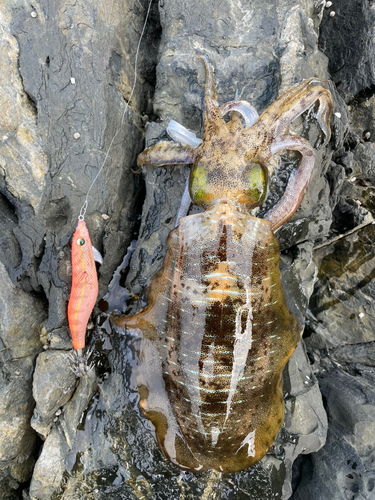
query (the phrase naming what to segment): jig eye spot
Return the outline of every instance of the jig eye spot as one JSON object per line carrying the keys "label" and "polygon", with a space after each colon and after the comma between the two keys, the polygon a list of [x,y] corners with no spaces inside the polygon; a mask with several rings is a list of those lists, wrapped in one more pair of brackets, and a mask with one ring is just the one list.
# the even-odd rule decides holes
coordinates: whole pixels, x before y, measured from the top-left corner
{"label": "jig eye spot", "polygon": [[77,239],[76,243],[80,246],[83,246],[85,244],[85,240],[82,238],[78,238],[80,239]]}

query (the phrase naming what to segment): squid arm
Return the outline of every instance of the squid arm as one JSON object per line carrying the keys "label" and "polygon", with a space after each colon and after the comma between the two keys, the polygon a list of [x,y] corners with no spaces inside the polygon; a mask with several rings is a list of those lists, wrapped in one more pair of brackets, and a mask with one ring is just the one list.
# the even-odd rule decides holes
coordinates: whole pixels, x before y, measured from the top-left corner
{"label": "squid arm", "polygon": [[265,214],[264,218],[270,222],[272,231],[274,231],[286,222],[296,211],[299,207],[303,198],[313,170],[315,161],[315,156],[313,148],[308,141],[298,137],[285,135],[276,138],[271,146],[271,154],[273,155],[282,150],[294,150],[300,152],[302,157],[299,167],[292,171],[284,193],[282,197],[276,205]]}
{"label": "squid arm", "polygon": [[194,162],[195,156],[195,148],[187,145],[183,145],[179,143],[174,143],[167,141],[162,141],[147,149],[140,153],[137,160],[137,165],[139,168],[143,165],[156,165],[189,164]]}
{"label": "squid arm", "polygon": [[308,109],[319,99],[319,108],[316,115],[319,124],[325,136],[324,147],[328,142],[331,134],[329,121],[332,110],[332,99],[329,90],[322,86],[320,80],[311,78],[296,85],[282,95],[272,104],[267,109],[261,116],[258,123],[263,123],[263,126],[272,133],[273,137],[279,136],[290,123]]}

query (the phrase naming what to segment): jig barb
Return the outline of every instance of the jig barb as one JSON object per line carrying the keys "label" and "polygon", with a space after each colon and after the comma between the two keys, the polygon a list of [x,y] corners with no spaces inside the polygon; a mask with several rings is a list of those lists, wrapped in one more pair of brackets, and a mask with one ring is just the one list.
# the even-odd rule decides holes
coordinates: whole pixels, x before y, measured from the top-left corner
{"label": "jig barb", "polygon": [[87,324],[91,313],[95,305],[98,293],[98,282],[93,249],[90,239],[89,233],[84,220],[79,220],[76,230],[73,237],[72,250],[72,285],[68,308],[68,320],[74,349],[79,350],[85,347],[85,336]]}

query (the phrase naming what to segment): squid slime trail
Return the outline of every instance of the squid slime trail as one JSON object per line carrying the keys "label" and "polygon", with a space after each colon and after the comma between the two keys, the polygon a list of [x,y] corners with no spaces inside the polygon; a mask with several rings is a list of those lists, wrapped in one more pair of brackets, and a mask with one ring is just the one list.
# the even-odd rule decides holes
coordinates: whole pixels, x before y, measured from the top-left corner
{"label": "squid slime trail", "polygon": [[[154,425],[159,445],[170,461],[185,470],[199,473],[209,469],[227,473],[245,469],[260,460],[273,444],[284,419],[284,404],[282,388],[282,370],[302,337],[303,319],[283,284],[279,268],[280,253],[274,231],[290,219],[301,203],[315,163],[314,149],[305,139],[284,133],[285,128],[298,116],[319,101],[316,117],[324,133],[326,145],[330,137],[329,121],[332,108],[331,93],[316,79],[305,80],[285,92],[261,115],[246,101],[233,101],[218,107],[212,68],[204,58],[206,69],[204,136],[202,142],[175,122],[168,130],[180,143],[162,142],[140,153],[138,165],[193,164],[187,188],[192,201],[206,211],[181,218],[178,226],[169,234],[167,252],[162,268],[151,279],[148,291],[148,306],[133,316],[111,316],[117,328],[128,328],[139,335],[139,359],[136,376],[142,412]],[[281,200],[260,219],[251,215],[251,211],[265,201],[268,188],[268,161],[281,150],[295,150],[301,154],[300,164],[291,174]],[[228,122],[223,119],[229,111],[231,115]]]}

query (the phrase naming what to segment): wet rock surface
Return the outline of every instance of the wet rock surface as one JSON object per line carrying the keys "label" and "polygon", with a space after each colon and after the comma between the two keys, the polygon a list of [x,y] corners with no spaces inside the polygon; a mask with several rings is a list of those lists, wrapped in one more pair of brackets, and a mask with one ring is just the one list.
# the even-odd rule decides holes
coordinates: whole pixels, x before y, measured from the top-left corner
{"label": "wet rock surface", "polygon": [[0,498],[5,499],[18,498],[16,491],[21,483],[25,483],[31,475],[35,461],[34,457],[36,438],[36,432],[31,428],[30,423],[35,403],[32,394],[32,383],[36,357],[42,349],[41,341],[43,320],[46,316],[44,303],[14,286],[9,277],[4,265],[0,262],[0,275],[2,286],[2,293],[0,297],[0,463]]}
{"label": "wet rock surface", "polygon": [[47,435],[60,408],[66,404],[71,398],[74,392],[76,385],[76,377],[72,369],[72,362],[70,358],[71,354],[61,351],[50,350],[39,355],[37,360],[33,382],[33,395],[36,405],[31,422],[32,427],[41,435],[45,438]]}
{"label": "wet rock surface", "polygon": [[[55,496],[59,498],[61,493],[64,491],[66,482],[65,476],[70,472],[69,465],[69,455],[79,456],[81,452],[79,445],[84,445],[88,443],[79,439],[82,427],[82,422],[90,412],[90,402],[94,395],[97,387],[97,378],[95,372],[91,371],[88,375],[80,379],[78,387],[70,401],[65,405],[61,413],[57,416],[56,423],[48,434],[33,472],[29,493],[31,499],[35,498],[40,499],[49,499]],[[103,456],[101,447],[98,451],[98,455]]]}
{"label": "wet rock surface", "polygon": [[[138,82],[124,121],[123,114],[133,86],[135,54],[148,3],[116,0],[99,4],[38,1],[32,3],[4,1],[0,7],[1,54],[0,69],[1,142],[0,149],[0,251],[2,287],[0,414],[0,499],[20,498],[37,499],[171,499],[182,498],[272,499],[373,498],[375,480],[373,469],[375,411],[374,390],[374,228],[373,224],[375,171],[374,136],[373,3],[362,0],[336,1],[327,9],[321,1],[248,2],[233,0],[222,4],[163,0],[153,5],[138,58]],[[69,241],[87,192],[116,133],[105,167],[89,198],[86,219],[94,245],[104,254],[99,299],[105,295],[109,282],[134,236],[140,202],[145,195],[137,246],[133,245],[101,307],[134,311],[143,304],[148,281],[164,260],[167,234],[172,230],[188,172],[188,167],[144,167],[142,177],[131,173],[145,133],[147,146],[166,137],[165,128],[171,118],[201,135],[205,73],[194,53],[205,54],[214,67],[219,103],[232,100],[236,92],[262,112],[280,93],[302,78],[331,76],[339,92],[331,85],[334,102],[331,145],[318,153],[312,180],[301,208],[277,235],[283,252],[282,270],[298,308],[308,317],[304,343],[300,344],[284,372],[285,422],[273,449],[251,470],[222,477],[208,473],[197,476],[180,472],[165,460],[155,442],[151,424],[142,417],[132,368],[136,359],[136,339],[111,330],[105,315],[98,316],[87,337],[94,369],[76,381],[67,358],[71,345],[65,314],[71,276]],[[268,204],[273,205],[282,192],[295,159],[284,155],[274,178]],[[310,115],[300,118],[290,129],[314,143],[319,140],[319,131]]]}
{"label": "wet rock surface", "polygon": [[[368,368],[356,373],[349,373],[334,366],[319,376],[320,388],[325,398],[329,424],[328,435],[326,445],[319,451],[311,455],[301,468],[302,478],[297,476],[295,480],[302,479],[292,499],[313,498],[332,498],[336,500],[347,498],[360,498],[370,499],[374,496],[375,473],[373,465],[374,459],[374,430],[375,426],[374,395],[373,384],[374,378],[373,369]],[[332,475],[337,479],[333,482]]]}
{"label": "wet rock surface", "polygon": [[375,237],[373,220],[374,214],[373,198],[374,194],[375,152],[368,125],[374,123],[374,98],[366,92],[350,102],[351,114],[350,128],[342,147],[333,157],[328,179],[331,186],[333,213],[333,221],[328,241],[315,248],[314,259],[318,266],[318,279],[310,302],[305,340],[313,370],[318,379],[328,417],[328,428],[327,441],[324,447],[304,460],[300,456],[295,463],[293,499],[309,498],[313,499],[328,498],[372,499],[374,495],[374,398],[374,257],[373,242]]}
{"label": "wet rock surface", "polygon": [[[0,260],[5,267],[1,297],[3,303],[5,340],[1,356],[6,358],[2,367],[1,427],[4,438],[14,439],[12,452],[2,443],[1,498],[11,498],[20,483],[25,483],[30,477],[34,463],[33,446],[37,435],[30,422],[35,404],[32,387],[35,358],[43,347],[61,350],[72,349],[65,316],[71,278],[69,242],[90,185],[103,162],[114,133],[118,130],[118,141],[114,141],[105,165],[105,174],[93,187],[85,216],[93,242],[102,253],[111,255],[102,268],[100,278],[102,294],[121,259],[133,231],[134,216],[133,209],[140,186],[131,169],[142,146],[142,115],[151,111],[156,45],[147,42],[148,32],[138,62],[138,83],[125,116],[124,112],[134,80],[134,59],[146,8],[139,2],[112,2],[100,6],[42,2],[2,1],[0,8],[1,53],[0,102],[1,109],[0,182]],[[44,437],[51,425],[58,426],[50,418],[64,404],[74,385],[65,354],[47,351],[41,355],[35,376],[34,393],[37,405],[32,422]],[[59,363],[42,363],[45,358],[65,359],[62,372],[56,373]],[[13,293],[26,296],[19,306],[14,304]],[[16,288],[14,293],[4,282],[10,278]],[[50,447],[51,454],[61,453],[58,447]],[[158,29],[151,20],[153,35]],[[51,366],[50,372],[39,367]],[[23,453],[18,461],[19,447]]]}
{"label": "wet rock surface", "polygon": [[322,260],[316,287],[317,292],[311,302],[312,311],[316,319],[313,328],[318,335],[314,336],[317,343],[319,338],[329,348],[333,347],[374,341],[375,318],[373,300],[375,292],[374,281],[375,257],[373,243],[375,235],[375,225],[370,224],[341,239],[329,246],[330,252]]}
{"label": "wet rock surface", "polygon": [[336,0],[325,10],[320,29],[319,48],[329,57],[329,69],[332,80],[336,83],[338,91],[345,98],[346,102],[355,96],[361,91],[373,87],[375,79],[375,41],[370,34],[373,29],[375,21],[375,8],[373,2],[364,0],[353,0],[349,2],[342,0]]}

